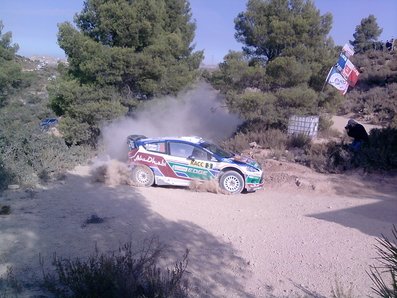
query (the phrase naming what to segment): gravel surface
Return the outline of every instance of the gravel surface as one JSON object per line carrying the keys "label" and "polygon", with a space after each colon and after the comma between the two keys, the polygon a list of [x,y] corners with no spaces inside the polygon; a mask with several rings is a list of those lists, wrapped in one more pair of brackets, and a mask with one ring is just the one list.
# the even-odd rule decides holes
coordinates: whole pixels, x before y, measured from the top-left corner
{"label": "gravel surface", "polygon": [[123,185],[111,185],[95,182],[88,167],[80,167],[69,174],[65,180],[50,187],[36,190],[7,190],[0,198],[0,204],[11,206],[11,215],[0,215],[0,275],[5,275],[7,266],[12,266],[16,274],[23,282],[26,298],[37,294],[33,285],[39,274],[39,253],[49,267],[53,253],[63,257],[86,256],[93,253],[95,247],[104,252],[115,250],[122,244],[131,241],[137,245],[154,235],[170,247],[165,262],[171,264],[181,258],[186,248],[190,249],[188,271],[193,297],[331,297],[333,289],[339,286],[346,292],[350,289],[354,297],[362,297],[371,294],[371,282],[366,272],[371,264],[377,264],[375,246],[377,238],[383,234],[390,237],[392,225],[397,223],[397,178],[393,177],[355,173],[344,175],[320,175],[302,166],[269,160],[263,165],[267,174],[265,189],[257,192],[230,196],[202,191],[198,192],[182,188],[157,187],[139,188]]}

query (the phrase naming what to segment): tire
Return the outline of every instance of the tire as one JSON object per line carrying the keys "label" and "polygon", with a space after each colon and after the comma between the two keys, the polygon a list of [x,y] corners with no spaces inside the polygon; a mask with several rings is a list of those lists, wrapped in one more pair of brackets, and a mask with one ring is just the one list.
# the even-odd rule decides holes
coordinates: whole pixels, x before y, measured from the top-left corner
{"label": "tire", "polygon": [[244,188],[244,180],[243,178],[238,172],[234,171],[227,171],[221,176],[220,181],[220,188],[224,190],[231,194],[237,194],[242,192]]}
{"label": "tire", "polygon": [[138,186],[150,186],[154,184],[154,174],[150,168],[146,166],[142,165],[138,166],[135,166],[132,170],[132,172],[131,177],[133,182]]}

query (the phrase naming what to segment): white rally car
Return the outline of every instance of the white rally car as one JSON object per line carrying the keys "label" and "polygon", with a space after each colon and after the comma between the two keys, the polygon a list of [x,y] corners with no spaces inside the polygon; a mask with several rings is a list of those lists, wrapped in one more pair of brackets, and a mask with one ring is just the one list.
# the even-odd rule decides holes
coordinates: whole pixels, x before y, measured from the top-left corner
{"label": "white rally car", "polygon": [[227,192],[232,194],[239,193],[245,190],[249,192],[263,188],[263,172],[259,163],[248,157],[239,156],[229,152],[212,143],[206,141],[199,137],[148,138],[141,135],[132,135],[127,138],[129,149],[128,157],[129,159],[129,164],[132,170],[132,178],[135,183],[140,186],[163,185],[169,185],[188,186],[192,180],[198,180],[202,181],[214,179],[217,179],[221,188]]}

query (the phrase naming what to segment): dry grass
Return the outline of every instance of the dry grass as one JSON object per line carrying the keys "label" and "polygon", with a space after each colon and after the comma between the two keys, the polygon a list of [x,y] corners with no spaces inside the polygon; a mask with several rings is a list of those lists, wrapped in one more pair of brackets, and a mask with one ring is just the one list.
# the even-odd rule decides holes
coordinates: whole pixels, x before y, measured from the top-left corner
{"label": "dry grass", "polygon": [[151,297],[155,298],[170,297],[188,297],[188,281],[184,277],[188,262],[188,251],[186,251],[181,261],[177,262],[172,268],[162,268],[159,264],[161,258],[165,252],[165,246],[158,242],[158,238],[145,241],[142,250],[133,250],[133,243],[127,243],[120,247],[117,252],[109,253],[101,253],[96,249],[95,253],[87,258],[63,258],[55,255],[52,263],[54,270],[44,269],[44,259],[40,257],[40,262],[43,272],[43,285],[46,290],[58,297],[96,297],[100,298],[111,297]]}

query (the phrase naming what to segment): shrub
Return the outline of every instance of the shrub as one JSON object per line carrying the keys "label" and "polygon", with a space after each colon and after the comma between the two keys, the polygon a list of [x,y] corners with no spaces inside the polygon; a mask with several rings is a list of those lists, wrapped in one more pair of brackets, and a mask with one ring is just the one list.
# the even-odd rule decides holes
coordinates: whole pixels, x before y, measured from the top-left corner
{"label": "shrub", "polygon": [[55,256],[53,262],[55,269],[55,274],[48,273],[44,269],[43,260],[41,259],[43,271],[43,284],[46,289],[58,297],[160,297],[187,297],[188,293],[188,286],[184,281],[183,276],[187,266],[188,250],[184,255],[183,260],[177,263],[174,268],[163,270],[158,267],[159,258],[165,247],[159,244],[157,240],[151,239],[140,252],[133,252],[131,242],[119,248],[118,253],[106,254],[99,253],[97,249],[95,254],[84,260],[78,258],[72,259],[62,259]]}
{"label": "shrub", "polygon": [[276,150],[280,151],[284,151],[286,147],[287,141],[287,135],[280,130],[276,129],[272,129],[262,130],[260,126],[253,128],[250,129],[252,130],[244,129],[236,134],[231,138],[223,142],[222,145],[225,148],[233,152],[241,152],[250,148],[250,142],[254,142],[258,145],[264,148]]}
{"label": "shrub", "polygon": [[249,143],[251,142],[248,134],[241,133],[237,133],[231,138],[226,140],[221,143],[222,147],[228,150],[236,153],[240,153],[245,150],[250,148],[249,147]]}
{"label": "shrub", "polygon": [[329,115],[324,114],[319,117],[319,123],[318,130],[320,131],[324,131],[328,130],[332,127],[333,123],[332,117]]}
{"label": "shrub", "polygon": [[340,110],[341,113],[348,113],[352,112],[372,117],[374,123],[391,124],[395,115],[397,114],[397,93],[396,89],[397,75],[396,69],[397,63],[397,52],[392,52],[372,51],[363,55],[359,54],[353,56],[352,61],[360,71],[359,80],[355,88],[347,93],[346,98]]}
{"label": "shrub", "polygon": [[11,207],[8,205],[1,205],[0,203],[0,215],[9,215],[11,212]]}
{"label": "shrub", "polygon": [[308,158],[307,165],[319,172],[339,173],[353,168],[352,161],[353,154],[348,148],[348,146],[335,142],[330,142],[325,144],[313,144],[307,151]]}
{"label": "shrub", "polygon": [[287,146],[288,144],[288,148],[298,148],[303,149],[308,148],[308,147],[311,143],[311,137],[305,134],[299,133],[301,134],[296,134],[289,136]]}
{"label": "shrub", "polygon": [[393,128],[388,128],[384,129],[372,129],[369,136],[369,140],[368,144],[364,145],[360,151],[354,157],[354,162],[356,166],[362,167],[369,170],[393,170],[397,169],[397,129]]}
{"label": "shrub", "polygon": [[287,139],[288,139],[287,135],[280,130],[276,129],[269,129],[265,131],[264,131],[262,135],[259,139],[259,144],[267,148],[277,150],[285,150],[285,149],[287,145]]}
{"label": "shrub", "polygon": [[76,164],[81,163],[89,156],[90,152],[83,146],[74,146],[68,147],[61,138],[45,133],[36,131],[25,127],[24,131],[18,129],[13,134],[13,139],[7,139],[4,150],[2,153],[4,162],[7,167],[7,171],[4,175],[8,176],[7,183],[16,183],[27,186],[33,186],[41,181],[45,182],[59,178],[67,170],[73,168]]}
{"label": "shrub", "polygon": [[332,173],[342,172],[354,168],[362,168],[368,171],[375,170],[397,170],[397,129],[388,128],[386,129],[372,129],[370,134],[368,143],[364,144],[358,152],[354,152],[346,145],[342,143],[332,142],[325,144],[315,144],[306,150],[308,157],[307,165],[321,172],[334,172]]}

